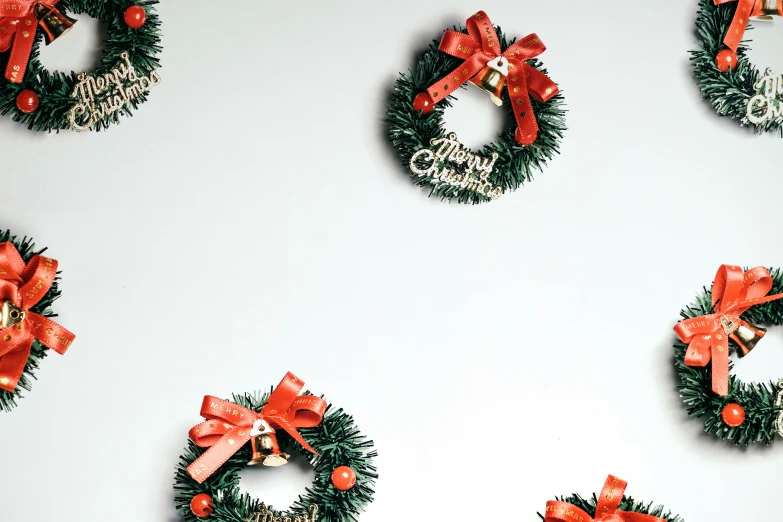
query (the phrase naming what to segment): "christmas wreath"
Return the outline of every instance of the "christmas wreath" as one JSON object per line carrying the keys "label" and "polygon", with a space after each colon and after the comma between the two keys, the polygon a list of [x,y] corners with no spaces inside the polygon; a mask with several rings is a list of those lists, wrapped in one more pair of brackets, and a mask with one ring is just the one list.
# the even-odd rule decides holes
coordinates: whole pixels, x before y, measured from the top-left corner
{"label": "christmas wreath", "polygon": [[[493,26],[486,14],[480,11],[467,20],[466,28],[446,31],[439,45],[435,42],[422,55],[414,71],[399,77],[388,110],[388,131],[391,142],[406,168],[410,169],[415,185],[429,187],[431,196],[475,204],[493,200],[531,180],[535,169],[540,170],[559,150],[559,144],[565,129],[563,96],[537,58],[547,48],[534,33],[518,41],[508,41],[499,27]],[[443,118],[444,110],[455,99],[451,94],[469,82],[488,92],[495,104],[504,106],[508,124],[497,140],[474,152],[460,144],[455,134],[444,131]]]}
{"label": "christmas wreath", "polygon": [[774,73],[769,67],[762,73],[750,61],[746,55],[748,47],[740,42],[750,21],[765,21],[783,15],[783,0],[701,0],[696,26],[699,49],[691,52],[691,59],[699,87],[703,95],[720,115],[739,121],[741,126],[753,128],[756,133],[773,132],[783,137],[783,75]]}
{"label": "christmas wreath", "polygon": [[683,320],[674,327],[679,340],[674,346],[679,392],[690,416],[704,419],[704,431],[739,445],[748,445],[752,443],[772,444],[776,434],[783,436],[783,388],[772,383],[745,383],[730,374],[729,347],[734,348],[739,357],[747,355],[764,335],[766,331],[755,324],[783,325],[783,276],[780,269],[759,267],[744,271],[739,266],[723,265],[718,271],[711,289],[698,296],[694,303],[681,312]]}
{"label": "christmas wreath", "polygon": [[[154,8],[159,0],[141,0],[134,4],[129,0],[107,0],[98,2],[91,0],[0,0],[0,70],[5,70],[5,80],[0,79],[0,113],[9,114],[16,121],[26,124],[30,130],[43,131],[106,129],[113,123],[119,123],[121,114],[128,115],[147,99],[149,91],[161,81],[158,74],[160,45],[160,22]],[[39,61],[40,34],[48,45],[67,33],[76,21],[66,13],[89,15],[108,25],[100,68],[90,73],[72,73],[49,72]]]}
{"label": "christmas wreath", "polygon": [[546,522],[684,522],[681,517],[664,511],[663,507],[636,501],[631,497],[623,496],[628,483],[619,478],[609,475],[599,496],[593,494],[590,499],[586,499],[577,494],[547,502],[544,514],[538,513],[539,517]]}
{"label": "christmas wreath", "polygon": [[16,401],[22,397],[22,390],[30,391],[34,372],[47,354],[47,348],[63,355],[76,337],[51,319],[56,316],[50,306],[61,294],[59,287],[58,264],[56,260],[41,256],[46,249],[36,249],[34,242],[26,237],[20,239],[6,231],[0,233],[0,410],[9,411],[16,406]]}
{"label": "christmas wreath", "polygon": [[[372,462],[377,453],[372,449],[373,443],[360,432],[350,416],[326,403],[323,398],[301,393],[303,382],[289,372],[278,386],[269,393],[235,395],[232,401],[226,401],[210,396],[204,398],[200,414],[207,420],[190,429],[188,446],[177,467],[175,482],[177,508],[186,520],[208,519],[217,522],[324,522],[354,520],[367,503],[372,502],[377,474]],[[286,463],[292,450],[302,455],[315,467],[315,482],[284,514],[239,490],[239,472],[247,465],[279,466]]]}

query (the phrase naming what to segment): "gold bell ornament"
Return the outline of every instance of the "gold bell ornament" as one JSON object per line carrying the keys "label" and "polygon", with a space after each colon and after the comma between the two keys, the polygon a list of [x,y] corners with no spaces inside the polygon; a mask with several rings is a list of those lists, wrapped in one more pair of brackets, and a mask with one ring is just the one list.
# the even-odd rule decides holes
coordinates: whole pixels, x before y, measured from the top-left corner
{"label": "gold bell ornament", "polygon": [[783,16],[783,2],[780,0],[756,0],[753,10],[750,16],[750,21],[772,21],[774,16]]}
{"label": "gold bell ornament", "polygon": [[69,17],[61,12],[53,6],[45,3],[38,3],[35,7],[35,14],[45,38],[46,44],[48,45],[68,32],[77,21]]}
{"label": "gold bell ornament", "polygon": [[487,93],[496,105],[502,106],[502,91],[505,85],[506,78],[508,75],[508,67],[509,63],[506,58],[500,56],[487,63],[487,66],[482,69],[475,77],[470,80],[471,83]]}
{"label": "gold bell ornament", "polygon": [[252,452],[252,457],[248,465],[261,465],[273,467],[277,467],[287,464],[290,455],[280,451],[275,431],[265,420],[262,419],[255,422],[250,433]]}
{"label": "gold bell ornament", "polygon": [[738,355],[742,357],[748,354],[764,336],[766,333],[766,329],[754,326],[744,321],[740,320],[733,321],[724,317],[722,321],[725,330],[731,340],[739,347],[740,351]]}
{"label": "gold bell ornament", "polygon": [[4,301],[0,310],[0,328],[9,328],[23,321],[25,317],[25,312],[20,308],[12,304],[11,301]]}

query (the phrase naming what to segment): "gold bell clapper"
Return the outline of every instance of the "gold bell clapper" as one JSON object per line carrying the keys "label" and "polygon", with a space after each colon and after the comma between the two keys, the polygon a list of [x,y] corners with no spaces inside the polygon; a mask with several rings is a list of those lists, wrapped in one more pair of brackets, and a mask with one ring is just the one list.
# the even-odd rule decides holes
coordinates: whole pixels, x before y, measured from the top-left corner
{"label": "gold bell clapper", "polygon": [[43,3],[38,3],[35,7],[35,14],[45,38],[46,44],[48,45],[61,36],[67,33],[77,21],[67,16],[51,5]]}
{"label": "gold bell clapper", "polygon": [[774,16],[783,16],[783,4],[778,0],[756,0],[753,11],[750,16],[750,21],[772,21]]}
{"label": "gold bell clapper", "polygon": [[766,329],[754,326],[742,320],[734,321],[724,318],[722,321],[725,330],[731,340],[738,346],[739,350],[738,355],[742,357],[748,354],[764,336],[766,333]]}
{"label": "gold bell clapper", "polygon": [[1,309],[0,310],[0,327],[5,328],[9,328],[23,321],[25,317],[25,312],[20,308],[14,305],[9,301],[4,301]]}
{"label": "gold bell clapper", "polygon": [[275,431],[265,420],[259,420],[254,423],[253,428],[250,433],[252,452],[252,457],[248,465],[262,465],[272,467],[277,467],[287,464],[290,455],[280,451]]}
{"label": "gold bell clapper", "polygon": [[470,80],[471,83],[487,93],[496,105],[502,106],[502,91],[505,85],[506,78],[508,75],[508,59],[500,56],[488,62],[486,67],[479,72],[475,77]]}

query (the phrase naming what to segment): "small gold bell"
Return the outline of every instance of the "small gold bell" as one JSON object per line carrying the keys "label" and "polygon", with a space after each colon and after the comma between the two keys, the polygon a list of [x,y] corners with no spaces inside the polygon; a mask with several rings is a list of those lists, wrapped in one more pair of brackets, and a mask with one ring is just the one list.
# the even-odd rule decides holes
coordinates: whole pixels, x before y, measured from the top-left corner
{"label": "small gold bell", "polygon": [[4,328],[8,328],[17,324],[24,320],[25,316],[25,312],[20,308],[12,304],[11,301],[4,301],[0,312],[0,327]]}
{"label": "small gold bell", "polygon": [[470,82],[487,93],[496,105],[502,106],[502,91],[505,85],[506,76],[508,75],[508,61],[502,56],[488,62],[487,66],[478,73]]}
{"label": "small gold bell", "polygon": [[77,21],[67,16],[51,5],[43,3],[38,3],[35,7],[35,14],[45,38],[46,44],[48,45],[61,36],[67,33]]}
{"label": "small gold bell", "polygon": [[748,354],[755,346],[758,342],[766,334],[766,329],[754,326],[740,319],[730,319],[727,317],[722,317],[721,322],[725,332],[734,343],[738,346],[739,350],[738,355],[742,357]]}
{"label": "small gold bell", "polygon": [[774,16],[783,16],[783,4],[778,0],[756,0],[753,10],[750,16],[750,21],[772,21]]}
{"label": "small gold bell", "polygon": [[275,467],[285,465],[290,457],[288,454],[280,451],[275,432],[264,419],[255,422],[250,434],[251,438],[252,457],[248,465],[261,465]]}

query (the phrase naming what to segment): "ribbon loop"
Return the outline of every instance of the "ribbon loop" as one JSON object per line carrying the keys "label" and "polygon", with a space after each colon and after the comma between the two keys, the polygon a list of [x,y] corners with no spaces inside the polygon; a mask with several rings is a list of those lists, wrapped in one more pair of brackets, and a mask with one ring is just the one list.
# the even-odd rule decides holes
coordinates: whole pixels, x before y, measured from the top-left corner
{"label": "ribbon loop", "polygon": [[543,53],[547,49],[537,35],[531,34],[509,46],[505,51],[501,53],[500,42],[494,27],[486,13],[480,11],[466,21],[467,34],[450,30],[445,31],[438,49],[452,56],[465,60],[459,66],[426,90],[434,103],[438,103],[469,81],[473,82],[475,77],[494,59],[501,57],[508,61],[508,91],[517,125],[516,140],[523,145],[529,145],[536,141],[539,128],[535,118],[530,100],[531,96],[538,101],[546,102],[559,92],[557,85],[547,76],[525,62]]}
{"label": "ribbon loop", "polygon": [[205,396],[202,403],[201,416],[207,420],[195,426],[189,432],[189,437],[198,447],[209,448],[187,468],[188,473],[199,483],[203,483],[243,446],[250,440],[253,427],[257,421],[265,421],[274,429],[282,429],[307,450],[318,455],[296,429],[316,426],[322,422],[327,405],[323,399],[310,395],[299,395],[305,383],[289,372],[272,392],[259,413],[233,403],[211,396]]}
{"label": "ribbon loop", "polygon": [[5,328],[0,327],[0,389],[13,392],[18,384],[30,355],[33,341],[37,340],[50,349],[60,354],[64,354],[75,339],[74,335],[57,323],[46,317],[29,310],[43,299],[54,283],[58,264],[56,260],[38,255],[33,256],[26,265],[15,246],[11,242],[0,243],[0,308],[6,300],[24,312],[23,318],[18,322]]}
{"label": "ribbon loop", "polygon": [[665,522],[665,520],[659,517],[634,512],[622,511],[618,509],[627,486],[626,482],[612,475],[609,475],[602,489],[596,505],[596,513],[594,518],[580,508],[567,502],[559,501],[547,501],[544,522]]}
{"label": "ribbon loop", "polygon": [[722,265],[717,271],[712,288],[713,313],[681,321],[673,329],[681,341],[689,345],[684,360],[686,366],[697,367],[705,367],[711,360],[712,364],[712,390],[720,396],[728,396],[729,372],[729,355],[728,334],[724,322],[743,323],[739,316],[753,306],[783,298],[783,294],[767,296],[773,285],[773,279],[766,267],[756,267],[745,272],[741,267],[733,265]]}

